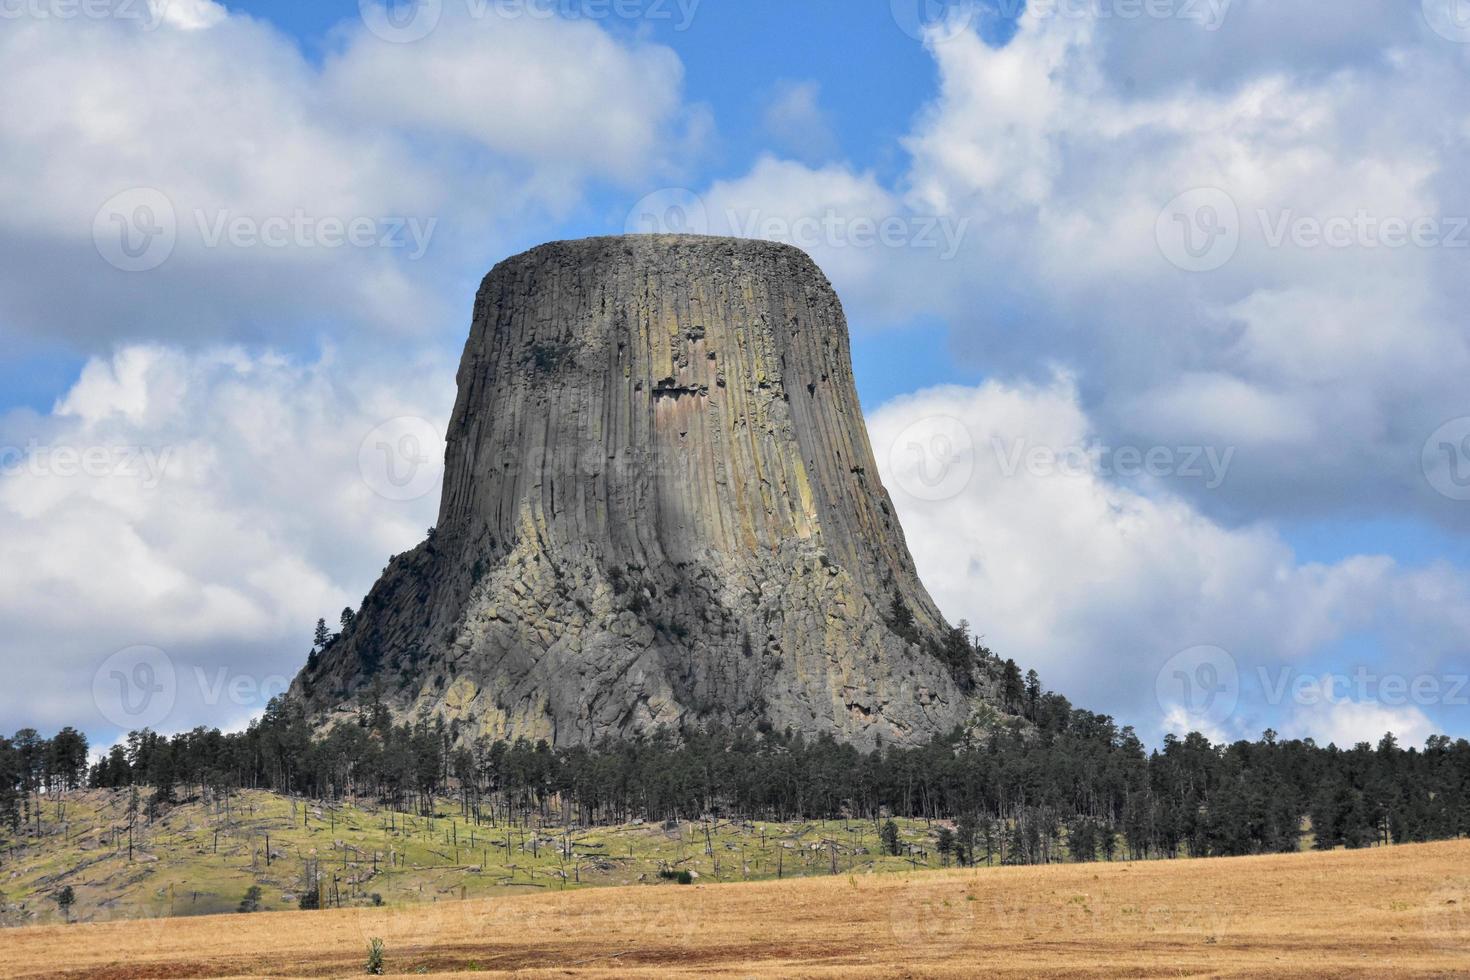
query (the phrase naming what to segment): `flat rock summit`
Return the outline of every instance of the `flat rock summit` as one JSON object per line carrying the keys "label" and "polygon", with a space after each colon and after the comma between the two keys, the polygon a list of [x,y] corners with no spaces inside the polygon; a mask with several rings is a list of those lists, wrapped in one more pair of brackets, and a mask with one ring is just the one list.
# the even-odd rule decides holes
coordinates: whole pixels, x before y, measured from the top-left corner
{"label": "flat rock summit", "polygon": [[460,368],[437,525],[427,541],[392,560],[353,621],[298,677],[292,688],[314,720],[331,723],[376,700],[402,719],[444,717],[459,738],[524,736],[561,745],[717,726],[831,735],[862,747],[916,743],[967,723],[977,706],[993,700],[991,676],[947,666],[937,651],[948,628],[919,579],[870,446],[856,397],[845,316],[830,283],[805,252],[770,242],[691,236],[628,236],[550,243],[503,261],[482,282]]}

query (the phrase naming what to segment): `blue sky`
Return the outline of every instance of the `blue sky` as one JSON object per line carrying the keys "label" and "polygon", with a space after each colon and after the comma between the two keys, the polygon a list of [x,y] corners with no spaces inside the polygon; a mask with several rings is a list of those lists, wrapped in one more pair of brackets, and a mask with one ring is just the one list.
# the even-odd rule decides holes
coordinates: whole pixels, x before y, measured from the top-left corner
{"label": "blue sky", "polygon": [[[845,298],[863,410],[922,573],[940,605],[1082,705],[1113,713],[1151,739],[1187,726],[1221,737],[1254,736],[1263,726],[1345,742],[1394,730],[1414,742],[1433,729],[1470,736],[1458,681],[1470,669],[1469,410],[1463,391],[1470,196],[1459,177],[1470,158],[1470,35],[1439,0],[1390,8],[1363,0],[1170,0],[1141,17],[1128,5],[910,3],[544,2],[444,0],[423,38],[383,37],[373,4],[176,1],[122,4],[107,18],[12,18],[0,43],[15,88],[0,116],[1,241],[0,548],[8,568],[0,611],[12,628],[0,654],[42,697],[0,696],[0,727],[79,723],[104,740],[121,725],[94,683],[117,651],[145,648],[179,683],[159,727],[242,723],[261,699],[224,695],[200,678],[240,678],[267,692],[300,663],[314,618],[358,601],[387,555],[411,546],[433,519],[435,492],[388,500],[357,458],[364,437],[394,418],[443,427],[474,286],[494,261],[547,239],[624,232],[676,201],[698,230],[780,238],[810,250]],[[1263,679],[1369,671],[1440,692],[1403,704],[1360,685],[1336,704],[1262,693]],[[115,236],[166,210],[173,238],[134,269]],[[1180,666],[1235,677],[1239,693],[1203,705],[1168,687]],[[322,218],[372,223],[363,245],[324,246]],[[56,447],[100,451],[86,473],[57,462]],[[258,233],[295,215],[308,223],[273,246]],[[949,473],[938,496],[923,474]],[[892,231],[875,244],[860,222]]]}

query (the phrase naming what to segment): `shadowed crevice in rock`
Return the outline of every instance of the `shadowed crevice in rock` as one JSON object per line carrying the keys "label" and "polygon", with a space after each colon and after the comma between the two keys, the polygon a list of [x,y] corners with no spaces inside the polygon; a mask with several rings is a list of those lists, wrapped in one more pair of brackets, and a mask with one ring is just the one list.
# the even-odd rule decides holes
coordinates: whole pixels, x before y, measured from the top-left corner
{"label": "shadowed crevice in rock", "polygon": [[[497,264],[480,288],[458,378],[437,530],[431,540],[392,561],[351,626],[293,686],[315,717],[330,719],[378,697],[401,717],[444,716],[465,736],[546,738],[564,746],[688,726],[735,725],[833,735],[863,746],[921,741],[965,723],[990,682],[984,675],[957,680],[925,647],[945,624],[919,580],[873,458],[854,389],[845,317],[829,282],[804,252],[774,243],[692,236],[634,236],[551,243]],[[884,617],[896,593],[914,614],[918,643],[897,636]]]}

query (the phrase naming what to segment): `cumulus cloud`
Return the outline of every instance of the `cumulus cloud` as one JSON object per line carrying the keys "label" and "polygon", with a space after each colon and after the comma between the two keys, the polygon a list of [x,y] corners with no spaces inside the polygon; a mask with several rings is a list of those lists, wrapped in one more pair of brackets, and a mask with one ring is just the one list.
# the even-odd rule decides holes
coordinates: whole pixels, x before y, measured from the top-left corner
{"label": "cumulus cloud", "polygon": [[766,154],[744,176],[715,182],[699,198],[701,224],[709,233],[782,241],[811,253],[847,303],[868,318],[895,320],[911,315],[916,307],[932,306],[919,289],[894,289],[907,271],[921,282],[927,268],[954,260],[967,239],[969,219],[914,212],[872,172],[854,172],[839,163],[814,168]]}
{"label": "cumulus cloud", "polygon": [[[357,604],[388,557],[420,541],[437,508],[437,469],[443,465],[441,435],[451,407],[453,366],[432,356],[391,366],[343,364],[331,355],[307,364],[270,352],[217,347],[192,354],[160,346],[130,346],[89,362],[76,383],[44,417],[11,412],[0,423],[0,615],[8,625],[0,646],[9,681],[0,694],[0,718],[49,728],[71,723],[97,733],[123,725],[116,703],[96,700],[90,682],[116,652],[141,646],[163,651],[150,676],[170,670],[177,681],[176,702],[166,716],[147,720],[162,728],[238,724],[303,663],[314,621]],[[426,474],[404,494],[382,465],[424,465]],[[411,458],[379,461],[375,439],[397,453],[404,433],[423,439]],[[219,682],[239,679],[250,695],[233,698]]]}
{"label": "cumulus cloud", "polygon": [[[1045,358],[1088,363],[1085,397],[1098,422],[1123,437],[1147,440],[1179,436],[1241,450],[1228,492],[1195,502],[1230,516],[1359,510],[1397,505],[1462,523],[1425,484],[1417,463],[1423,441],[1444,419],[1463,413],[1456,380],[1470,364],[1470,350],[1452,307],[1465,291],[1444,273],[1470,246],[1446,234],[1427,247],[1384,244],[1386,223],[1426,221],[1443,234],[1465,213],[1466,194],[1445,184],[1464,148],[1463,134],[1447,141],[1443,124],[1469,94],[1455,47],[1425,34],[1417,10],[1396,10],[1398,50],[1379,39],[1361,59],[1334,53],[1330,72],[1292,66],[1262,51],[1294,36],[1285,23],[1310,13],[1341,26],[1340,10],[1300,3],[1242,6],[1217,36],[1180,22],[1119,23],[1026,15],[1012,44],[997,51],[968,35],[934,47],[942,89],[910,137],[910,191],[928,207],[974,217],[973,253],[933,274],[953,278],[982,265],[1009,270],[1005,285],[981,275],[951,308],[965,351],[990,366],[1018,371]],[[1166,32],[1182,44],[1231,54],[1233,70],[1211,75],[1209,62],[1179,71],[1170,86],[1120,87],[1111,57],[1127,39]],[[1239,238],[1197,272],[1178,268],[1183,233],[1203,249],[1215,218]],[[1018,333],[969,312],[997,301],[1024,309],[1026,329]],[[1339,246],[1312,235],[1312,231],[1356,222]],[[1160,57],[1129,47],[1126,63],[1146,69]],[[1169,203],[1189,194],[1178,224],[1160,220]]]}
{"label": "cumulus cloud", "polygon": [[803,160],[818,162],[836,155],[838,143],[831,121],[820,102],[820,83],[811,80],[801,81],[785,80],[777,84],[764,110],[763,123],[775,146]]}
{"label": "cumulus cloud", "polygon": [[[972,32],[929,39],[940,86],[904,141],[910,166],[892,186],[847,168],[765,159],[743,178],[716,183],[709,194],[805,213],[818,201],[862,215],[898,214],[963,230],[951,257],[898,244],[839,254],[822,240],[810,251],[829,264],[856,320],[873,322],[935,313],[949,323],[953,353],[993,375],[1040,381],[1058,363],[1079,372],[1078,388],[1090,418],[1112,439],[1147,443],[1182,440],[1239,452],[1227,487],[1205,497],[1186,481],[1174,487],[1215,518],[1230,521],[1397,512],[1465,529],[1470,513],[1434,491],[1419,465],[1426,438],[1447,419],[1465,415],[1461,380],[1470,365],[1470,342],[1461,323],[1470,288],[1462,267],[1470,248],[1470,192],[1455,177],[1467,161],[1465,50],[1429,30],[1417,7],[1375,8],[1366,27],[1335,4],[1294,0],[1288,3],[1234,3],[1214,30],[1188,17],[1083,17],[1065,5],[1031,4],[1007,45],[994,47]],[[861,196],[823,190],[864,186]]]}
{"label": "cumulus cloud", "polygon": [[1339,701],[1298,708],[1283,733],[1291,737],[1312,738],[1321,745],[1334,744],[1345,750],[1363,742],[1375,745],[1390,732],[1402,746],[1422,746],[1428,737],[1442,732],[1420,708],[1412,706],[1390,707],[1379,704]]}
{"label": "cumulus cloud", "polygon": [[[1169,487],[1180,479],[1209,484],[1231,465],[1185,444],[1125,445],[1105,443],[1084,411],[1074,380],[1062,375],[1040,385],[1001,383],[931,389],[885,403],[868,420],[874,448],[923,580],[950,620],[967,619],[996,651],[1030,667],[1081,706],[1113,712],[1148,734],[1191,728],[1233,736],[1254,735],[1288,709],[1259,680],[1283,668],[1294,670],[1369,629],[1400,637],[1394,668],[1402,672],[1442,670],[1458,652],[1446,638],[1463,635],[1463,616],[1443,597],[1463,593],[1466,577],[1447,568],[1406,569],[1384,555],[1359,555],[1329,564],[1300,561],[1274,531],[1263,525],[1229,528],[1211,520]],[[1230,699],[1183,704],[1163,695],[1174,669],[1218,685]]]}
{"label": "cumulus cloud", "polygon": [[[1179,86],[1181,78],[1207,88],[1222,89],[1261,74],[1288,72],[1305,77],[1321,77],[1339,69],[1367,64],[1398,48],[1442,41],[1420,14],[1421,4],[1395,6],[1368,0],[1174,0],[1150,5],[1134,5],[1104,0],[1098,8],[1115,14],[1099,23],[1100,62],[1115,87],[1151,91]],[[1162,15],[1147,14],[1149,8]]]}
{"label": "cumulus cloud", "polygon": [[336,323],[398,336],[420,336],[439,327],[465,291],[460,279],[478,273],[508,220],[524,228],[566,211],[588,186],[666,167],[686,134],[681,63],[669,48],[637,40],[616,40],[596,24],[561,19],[473,17],[452,3],[435,32],[411,45],[382,40],[357,21],[341,25],[319,64],[271,25],[202,0],[156,6],[155,17],[12,18],[0,38],[0,59],[7,67],[7,97],[0,106],[0,153],[8,163],[0,182],[0,331],[42,332],[86,353],[127,338],[283,340]]}
{"label": "cumulus cloud", "polygon": [[465,139],[500,156],[551,169],[559,179],[574,181],[592,172],[623,179],[641,176],[660,156],[670,122],[679,114],[683,66],[672,49],[652,44],[617,41],[593,22],[541,17],[475,18],[469,8],[449,3],[436,30],[415,43],[386,43],[360,35],[327,64],[322,83],[332,103],[346,109],[360,126],[402,126],[414,131]]}

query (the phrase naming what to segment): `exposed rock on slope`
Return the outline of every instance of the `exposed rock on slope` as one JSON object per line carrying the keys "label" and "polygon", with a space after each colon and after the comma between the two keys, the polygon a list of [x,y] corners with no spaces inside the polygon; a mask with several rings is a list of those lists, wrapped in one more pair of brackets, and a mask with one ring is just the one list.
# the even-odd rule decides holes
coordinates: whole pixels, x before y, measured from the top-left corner
{"label": "exposed rock on slope", "polygon": [[[804,252],[773,243],[688,236],[639,236],[550,243],[498,264],[481,285],[459,374],[437,530],[430,540],[392,561],[353,623],[294,685],[315,716],[328,718],[378,696],[400,716],[439,715],[458,721],[460,734],[541,738],[570,745],[682,726],[721,724],[829,733],[862,746],[920,741],[965,722],[990,679],[953,675],[927,648],[945,625],[918,578],[870,449],[854,388],[844,314],[827,280]],[[911,610],[915,627],[900,637],[889,621],[895,595]]]}

